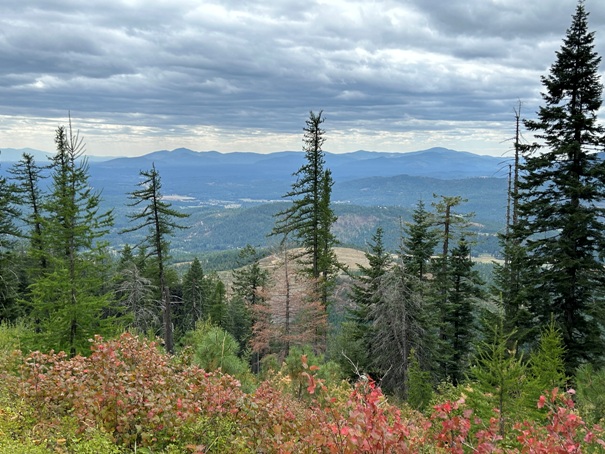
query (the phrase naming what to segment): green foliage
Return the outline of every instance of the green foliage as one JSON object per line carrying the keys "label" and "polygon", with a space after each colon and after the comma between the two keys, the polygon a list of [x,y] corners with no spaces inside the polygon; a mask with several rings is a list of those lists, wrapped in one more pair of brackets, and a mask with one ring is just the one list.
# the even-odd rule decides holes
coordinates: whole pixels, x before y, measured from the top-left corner
{"label": "green foliage", "polygon": [[172,209],[170,203],[164,200],[161,191],[161,177],[153,164],[150,171],[140,171],[142,179],[138,184],[140,189],[134,190],[129,197],[132,201],[128,206],[136,208],[142,207],[138,212],[128,215],[129,219],[137,224],[133,227],[123,230],[122,233],[134,232],[144,229],[148,231],[140,243],[148,247],[157,267],[158,286],[160,291],[163,320],[163,327],[165,348],[172,354],[174,350],[173,325],[172,318],[172,300],[166,270],[166,263],[169,257],[169,245],[168,238],[178,229],[186,228],[175,221],[189,216],[187,214]]}
{"label": "green foliage", "polygon": [[409,360],[407,378],[408,382],[407,387],[407,398],[406,402],[413,408],[420,411],[425,411],[433,397],[433,390],[431,376],[430,372],[422,369],[414,350],[412,349]]}
{"label": "green foliage", "polygon": [[421,199],[417,204],[412,215],[412,221],[405,224],[401,241],[402,253],[402,259],[407,271],[421,280],[425,279],[425,275],[429,270],[429,265],[438,243],[438,233],[434,228],[434,222],[433,215],[426,210],[424,203]]}
{"label": "green foliage", "polygon": [[333,183],[330,170],[324,169],[325,155],[322,149],[325,131],[320,127],[324,121],[321,111],[316,115],[311,111],[309,118],[306,122],[303,139],[306,162],[294,175],[297,179],[288,193],[283,197],[292,199],[292,205],[276,214],[276,221],[272,234],[284,237],[283,243],[288,238],[295,241],[303,250],[299,258],[304,270],[315,282],[323,304],[327,306],[329,289],[333,285],[335,276],[339,266],[333,248],[338,242],[330,229],[337,219],[331,206],[331,194]]}
{"label": "green foliage", "polygon": [[[510,344],[511,334],[504,331],[503,317],[501,313],[494,322],[490,323],[491,335],[478,346],[474,363],[470,369],[469,374],[470,383],[466,389],[469,395],[469,401],[479,417],[487,419],[495,407],[497,409],[499,434],[503,436],[510,431],[513,421],[520,419],[524,414],[526,398],[527,365],[522,356],[517,354],[515,346]],[[495,314],[488,314],[493,318]]]}
{"label": "green foliage", "polygon": [[307,388],[308,380],[307,369],[310,367],[318,371],[316,375],[325,383],[334,385],[340,383],[342,379],[342,372],[339,365],[335,362],[331,361],[326,361],[324,356],[315,354],[310,346],[303,347],[295,346],[290,349],[290,353],[286,358],[283,365],[284,370],[290,379],[291,385],[291,392],[298,398],[307,397],[311,394]]}
{"label": "green foliage", "polygon": [[542,92],[543,104],[539,109],[537,119],[525,122],[525,126],[542,142],[526,147],[519,186],[519,221],[514,230],[515,236],[526,248],[531,270],[536,272],[530,289],[539,299],[527,301],[534,323],[545,327],[553,314],[564,339],[566,371],[570,374],[582,363],[603,361],[605,349],[603,302],[605,297],[605,281],[603,277],[603,250],[605,243],[604,203],[605,197],[605,177],[603,157],[599,153],[605,143],[605,127],[596,119],[602,105],[603,86],[600,79],[599,65],[602,60],[595,51],[594,32],[588,31],[588,16],[584,3],[580,0],[556,59],[547,75],[541,78],[544,88]]}
{"label": "green foliage", "polygon": [[[339,351],[335,353],[340,358],[339,362],[352,361],[356,369],[350,371],[354,373],[361,371],[373,376],[377,371],[372,363],[375,329],[374,324],[375,308],[380,302],[380,290],[381,280],[391,267],[393,261],[391,255],[385,248],[383,242],[383,229],[379,227],[374,234],[365,254],[369,266],[358,265],[359,271],[353,278],[353,283],[351,287],[351,298],[354,305],[348,309],[348,322],[342,328],[341,335],[343,356]],[[346,365],[346,369],[350,369],[350,365]]]}
{"label": "green foliage", "polygon": [[87,351],[89,339],[95,334],[114,334],[119,328],[119,322],[106,316],[113,297],[103,284],[107,274],[108,262],[107,245],[103,238],[113,223],[112,212],[100,212],[100,194],[93,191],[89,184],[88,164],[83,157],[83,144],[78,135],[73,133],[70,123],[70,128],[58,127],[55,139],[58,150],[51,163],[52,179],[51,189],[42,206],[44,215],[40,220],[42,248],[32,250],[45,266],[35,277],[29,289],[32,308],[31,317],[36,324],[35,342],[38,348],[64,350],[73,355]]}
{"label": "green foliage", "polygon": [[557,328],[553,319],[549,325],[542,330],[537,348],[530,355],[528,364],[529,370],[529,391],[530,401],[535,401],[541,394],[546,393],[550,390],[557,388],[564,389],[568,381],[565,372],[565,366],[564,361],[565,353],[565,349],[560,329]]}
{"label": "green foliage", "polygon": [[575,378],[578,408],[583,418],[588,422],[602,424],[605,422],[605,368],[595,369],[593,365],[589,364],[583,364],[576,372]]}
{"label": "green foliage", "polygon": [[254,380],[246,362],[239,357],[240,346],[236,339],[226,331],[208,321],[197,321],[195,330],[187,334],[184,339],[184,343],[193,349],[193,363],[207,371],[212,372],[220,369],[224,373],[231,375],[239,379],[242,383],[245,389],[249,390],[253,386]]}

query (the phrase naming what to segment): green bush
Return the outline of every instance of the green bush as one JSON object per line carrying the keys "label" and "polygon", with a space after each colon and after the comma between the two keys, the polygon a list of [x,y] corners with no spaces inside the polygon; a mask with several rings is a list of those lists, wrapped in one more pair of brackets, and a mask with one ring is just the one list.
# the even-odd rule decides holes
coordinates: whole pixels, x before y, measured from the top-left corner
{"label": "green bush", "polygon": [[597,370],[590,364],[583,364],[577,371],[575,376],[578,408],[584,419],[590,423],[603,423],[605,419],[605,367]]}
{"label": "green bush", "polygon": [[254,378],[247,363],[238,356],[239,349],[239,345],[237,341],[233,336],[223,329],[206,321],[204,322],[198,322],[194,331],[188,333],[184,340],[184,344],[189,346],[193,349],[192,362],[206,371],[211,372],[219,369],[223,372],[237,378],[242,384],[242,388],[246,391],[251,391],[254,385]]}

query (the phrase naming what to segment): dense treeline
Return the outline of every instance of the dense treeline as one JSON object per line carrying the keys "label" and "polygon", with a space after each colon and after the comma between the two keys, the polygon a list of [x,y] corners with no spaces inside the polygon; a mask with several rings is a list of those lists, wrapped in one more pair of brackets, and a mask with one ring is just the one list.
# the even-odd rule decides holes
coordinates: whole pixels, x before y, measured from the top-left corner
{"label": "dense treeline", "polygon": [[[0,178],[0,317],[2,321],[1,357],[5,381],[32,406],[43,392],[49,407],[34,408],[50,420],[75,413],[78,425],[92,424],[90,439],[136,449],[137,444],[164,449],[182,437],[181,453],[225,449],[230,436],[239,450],[294,450],[302,439],[333,452],[373,451],[379,438],[383,451],[410,452],[435,435],[435,447],[462,453],[467,445],[477,452],[523,451],[547,422],[544,405],[565,420],[571,430],[562,436],[562,447],[596,442],[592,436],[576,441],[580,425],[571,400],[543,392],[575,386],[578,409],[583,419],[596,423],[604,418],[602,401],[605,390],[604,232],[605,162],[597,155],[605,146],[605,129],[596,121],[603,91],[584,4],[580,2],[555,63],[543,80],[545,90],[538,118],[524,123],[541,143],[526,144],[516,140],[517,164],[511,176],[507,230],[499,237],[503,260],[486,283],[470,257],[476,238],[472,215],[463,209],[466,200],[456,194],[434,194],[431,200],[419,201],[410,217],[393,233],[377,227],[367,245],[364,263],[352,268],[340,262],[336,255],[338,218],[331,203],[333,180],[324,158],[324,112],[310,112],[303,134],[304,165],[298,169],[284,209],[273,214],[276,245],[270,252],[248,246],[238,252],[237,265],[228,276],[207,272],[198,257],[178,269],[170,265],[170,241],[190,220],[163,197],[161,177],[155,166],[140,172],[141,180],[128,196],[131,224],[125,230],[137,242],[123,245],[118,257],[111,255],[106,236],[114,221],[114,212],[101,209],[101,194],[91,189],[83,141],[70,125],[56,129],[56,153],[49,165],[42,166],[27,154],[10,170],[10,178]],[[273,412],[271,445],[253,446],[259,427],[253,413]],[[405,429],[397,407],[379,406],[383,390],[415,418],[416,442]],[[286,414],[288,405],[306,422],[315,419],[338,436],[336,442],[320,432],[306,432]],[[461,425],[433,435],[421,421],[432,413],[434,419]],[[464,402],[484,421],[493,421],[482,429],[465,412],[453,414]],[[365,433],[357,417],[377,418],[378,435]],[[196,430],[216,431],[216,440],[194,443]],[[77,393],[90,403],[62,403],[53,399]],[[143,339],[158,337],[169,356],[163,356]],[[368,437],[367,447],[348,434],[354,429]],[[27,358],[9,356],[8,347],[18,347]],[[387,247],[386,237],[397,237],[398,248]],[[196,408],[202,396],[214,408]],[[250,431],[235,437],[234,423]],[[11,390],[1,401],[14,406]],[[342,380],[358,383],[353,391]],[[192,432],[179,432],[179,421]],[[241,386],[221,373],[237,377]],[[211,397],[213,386],[223,394]],[[526,427],[513,424],[528,419]]]}

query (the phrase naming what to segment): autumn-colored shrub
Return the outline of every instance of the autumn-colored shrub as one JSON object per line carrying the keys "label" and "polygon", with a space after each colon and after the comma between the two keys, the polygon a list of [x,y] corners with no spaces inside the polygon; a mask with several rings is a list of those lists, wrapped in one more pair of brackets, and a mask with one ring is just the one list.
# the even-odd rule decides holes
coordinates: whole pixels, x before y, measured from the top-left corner
{"label": "autumn-colored shrub", "polygon": [[55,419],[70,414],[77,418],[80,433],[99,428],[112,436],[116,443],[126,446],[164,446],[180,437],[183,429],[195,422],[199,414],[231,414],[237,412],[236,403],[242,396],[238,382],[227,375],[208,373],[194,366],[178,371],[170,362],[170,358],[159,350],[154,343],[139,339],[129,334],[124,334],[117,340],[105,342],[97,336],[91,347],[92,354],[88,357],[79,356],[68,360],[63,352],[46,354],[35,352],[25,357],[21,370],[22,379],[19,391],[49,424]]}
{"label": "autumn-colored shrub", "polygon": [[23,357],[13,356],[21,367],[2,372],[5,385],[0,391],[0,453],[42,452],[89,453],[151,452],[156,453],[403,453],[587,453],[605,452],[603,432],[598,426],[588,427],[576,411],[570,393],[553,392],[542,396],[537,404],[545,417],[531,421],[517,421],[504,439],[501,435],[498,414],[483,422],[463,398],[436,403],[430,418],[409,408],[402,409],[390,403],[376,383],[364,377],[351,387],[322,378],[317,365],[309,364],[306,355],[301,357],[299,377],[304,380],[305,393],[299,397],[285,381],[292,379],[286,374],[275,374],[248,394],[243,392],[237,380],[220,372],[210,373],[164,354],[153,342],[124,333],[119,339],[108,341],[97,338],[92,342],[90,357],[67,358],[63,353],[33,353]]}

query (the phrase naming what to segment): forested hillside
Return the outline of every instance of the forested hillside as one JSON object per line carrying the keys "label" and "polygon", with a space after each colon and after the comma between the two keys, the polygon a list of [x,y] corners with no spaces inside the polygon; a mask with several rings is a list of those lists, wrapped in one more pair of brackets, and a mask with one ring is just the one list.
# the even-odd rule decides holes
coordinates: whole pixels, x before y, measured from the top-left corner
{"label": "forested hillside", "polygon": [[[56,152],[43,164],[27,151],[0,174],[0,382],[0,452],[151,452],[174,453],[226,452],[553,453],[605,452],[602,424],[605,417],[605,195],[604,127],[597,120],[603,89],[584,3],[580,1],[555,62],[542,80],[544,91],[537,119],[522,123],[540,141],[526,144],[517,134],[511,171],[505,179],[484,173],[495,160],[437,148],[405,156],[359,152],[341,156],[325,154],[328,124],[322,111],[311,111],[303,127],[302,153],[283,152],[276,155],[199,153],[184,149],[92,164],[86,158],[86,144],[70,121],[55,131]],[[487,271],[474,260],[480,252],[499,256]],[[447,167],[432,166],[443,158]]]}

